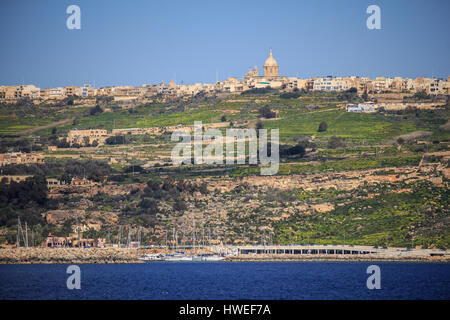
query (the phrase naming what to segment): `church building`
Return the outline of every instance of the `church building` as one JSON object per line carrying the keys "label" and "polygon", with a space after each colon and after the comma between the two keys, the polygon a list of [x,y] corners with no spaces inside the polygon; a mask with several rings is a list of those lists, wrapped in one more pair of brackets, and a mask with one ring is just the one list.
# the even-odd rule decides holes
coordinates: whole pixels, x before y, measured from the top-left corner
{"label": "church building", "polygon": [[257,66],[255,66],[252,71],[252,69],[251,68],[247,74],[246,74],[244,79],[247,81],[251,79],[258,80],[281,80],[282,77],[279,76],[279,67],[277,62],[273,56],[271,48],[270,50],[269,56],[266,60],[263,67],[264,75],[260,77],[259,72]]}

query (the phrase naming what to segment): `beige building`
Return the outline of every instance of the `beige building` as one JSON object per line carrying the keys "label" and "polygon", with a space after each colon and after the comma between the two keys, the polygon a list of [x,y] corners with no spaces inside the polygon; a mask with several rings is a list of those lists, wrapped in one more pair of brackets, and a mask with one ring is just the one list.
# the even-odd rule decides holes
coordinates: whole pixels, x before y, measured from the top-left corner
{"label": "beige building", "polygon": [[49,97],[50,88],[45,88],[47,89],[41,89],[40,91],[40,95],[41,99],[48,99]]}
{"label": "beige building", "polygon": [[56,87],[58,88],[50,88],[49,93],[49,98],[52,99],[61,99],[65,97],[65,92],[64,88],[60,87]]}
{"label": "beige building", "polygon": [[349,82],[345,79],[340,77],[336,77],[328,76],[329,77],[324,77],[315,79],[313,83],[313,90],[316,91],[343,91],[349,89]]}
{"label": "beige building", "polygon": [[36,153],[27,153],[15,152],[12,152],[8,153],[0,154],[0,166],[11,164],[19,164],[44,163],[44,157],[42,154]]}
{"label": "beige building", "polygon": [[0,89],[0,99],[15,99],[16,97],[16,87],[14,86],[1,86]]}
{"label": "beige building", "polygon": [[64,88],[64,95],[67,96],[81,96],[82,94],[82,88],[77,86],[68,86]]}
{"label": "beige building", "polygon": [[450,76],[448,76],[447,81],[444,81],[443,86],[443,94],[450,94]]}
{"label": "beige building", "polygon": [[82,145],[86,145],[87,140],[90,145],[95,141],[97,141],[98,145],[104,144],[105,140],[109,137],[107,130],[101,129],[90,129],[86,130],[70,130],[67,137],[67,141],[70,145],[77,144]]}
{"label": "beige building", "polygon": [[243,91],[248,89],[248,87],[243,83],[236,78],[232,77],[230,77],[222,83],[221,84],[222,91],[233,93],[238,93],[243,92]]}
{"label": "beige building", "polygon": [[15,99],[26,98],[35,99],[40,98],[40,94],[41,90],[33,85],[21,85],[19,86],[4,86],[0,87],[0,99]]}

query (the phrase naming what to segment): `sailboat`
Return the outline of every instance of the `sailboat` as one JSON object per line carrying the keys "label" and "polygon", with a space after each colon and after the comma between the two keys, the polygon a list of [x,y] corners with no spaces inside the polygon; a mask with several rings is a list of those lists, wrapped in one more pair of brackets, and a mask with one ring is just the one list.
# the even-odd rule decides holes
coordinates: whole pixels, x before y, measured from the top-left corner
{"label": "sailboat", "polygon": [[147,261],[164,261],[165,259],[164,255],[160,253],[158,254],[146,254],[142,256],[138,257],[138,260]]}
{"label": "sailboat", "polygon": [[[164,258],[165,261],[178,262],[205,262],[222,261],[226,257],[217,253],[207,254],[198,254],[196,248],[196,230],[195,219],[193,222],[193,241],[192,246],[193,244],[193,249],[190,255],[187,255],[185,252],[175,251],[175,254],[166,255]],[[175,249],[177,249],[178,243],[177,234],[174,230]],[[204,234],[203,232],[203,246],[205,245]]]}

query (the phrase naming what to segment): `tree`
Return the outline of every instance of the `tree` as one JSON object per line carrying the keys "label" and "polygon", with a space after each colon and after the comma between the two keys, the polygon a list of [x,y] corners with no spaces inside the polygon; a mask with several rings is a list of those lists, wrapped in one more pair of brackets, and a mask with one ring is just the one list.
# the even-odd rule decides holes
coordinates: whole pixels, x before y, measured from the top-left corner
{"label": "tree", "polygon": [[364,91],[363,96],[362,94],[362,98],[364,101],[368,101],[369,99],[367,91],[367,87]]}
{"label": "tree", "polygon": [[83,138],[83,142],[84,146],[89,146],[90,144],[90,138],[86,136],[84,137]]}
{"label": "tree", "polygon": [[123,135],[116,135],[114,136],[108,137],[105,141],[105,143],[109,145],[120,144],[125,144],[125,136]]}
{"label": "tree", "polygon": [[187,209],[187,206],[185,201],[181,199],[176,199],[173,206],[173,209],[177,211],[183,211]]}
{"label": "tree", "polygon": [[97,104],[95,107],[90,109],[90,115],[95,115],[99,114],[103,112],[103,110],[100,106],[100,105]]}
{"label": "tree", "polygon": [[280,147],[280,155],[285,156],[293,156],[302,157],[304,156],[306,152],[305,148],[302,143],[300,143],[296,145],[291,147],[283,146]]}
{"label": "tree", "polygon": [[52,129],[52,135],[55,135],[57,133],[57,129],[58,128],[54,127]]}
{"label": "tree", "polygon": [[323,132],[327,131],[328,127],[327,123],[326,122],[322,122],[319,124],[318,131],[319,132]]}
{"label": "tree", "polygon": [[302,96],[302,90],[301,92],[298,88],[294,88],[293,92],[287,92],[280,94],[280,98],[287,99],[292,99],[297,98],[301,96]]}
{"label": "tree", "polygon": [[70,148],[70,144],[68,142],[66,138],[65,138],[61,140],[57,143],[57,147],[60,148]]}
{"label": "tree", "polygon": [[225,115],[222,115],[221,120],[221,122],[226,122],[227,120]]}
{"label": "tree", "polygon": [[74,104],[74,98],[73,96],[69,96],[67,100],[67,105],[69,106],[73,106]]}
{"label": "tree", "polygon": [[66,173],[65,173],[61,176],[60,181],[63,182],[65,184],[70,184],[70,183],[72,180],[72,176]]}
{"label": "tree", "polygon": [[148,199],[144,199],[139,203],[140,208],[145,209],[146,212],[152,214],[156,214],[158,211],[158,203],[156,200]]}
{"label": "tree", "polygon": [[421,90],[423,91],[419,91],[415,93],[414,92],[413,99],[416,100],[421,100],[430,99],[430,97],[426,92],[425,90]]}
{"label": "tree", "polygon": [[276,112],[272,111],[269,106],[270,105],[266,105],[262,107],[261,106],[258,111],[261,117],[268,118],[275,118],[276,116]]}
{"label": "tree", "polygon": [[261,120],[258,120],[256,124],[255,129],[258,130],[263,129],[263,124]]}

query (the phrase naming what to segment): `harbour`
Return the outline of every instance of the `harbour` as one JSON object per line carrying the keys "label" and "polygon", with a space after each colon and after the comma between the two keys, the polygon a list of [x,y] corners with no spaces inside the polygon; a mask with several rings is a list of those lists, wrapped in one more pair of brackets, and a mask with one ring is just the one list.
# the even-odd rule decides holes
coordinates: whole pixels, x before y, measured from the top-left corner
{"label": "harbour", "polygon": [[407,248],[340,245],[249,245],[245,246],[204,246],[196,247],[195,250],[187,248],[181,250],[167,247],[139,248],[116,248],[112,247],[98,248],[11,248],[0,250],[0,264],[105,264],[158,262],[162,261],[171,262],[226,262],[289,261],[383,261],[450,262],[450,254],[447,250],[437,249],[419,249]]}

